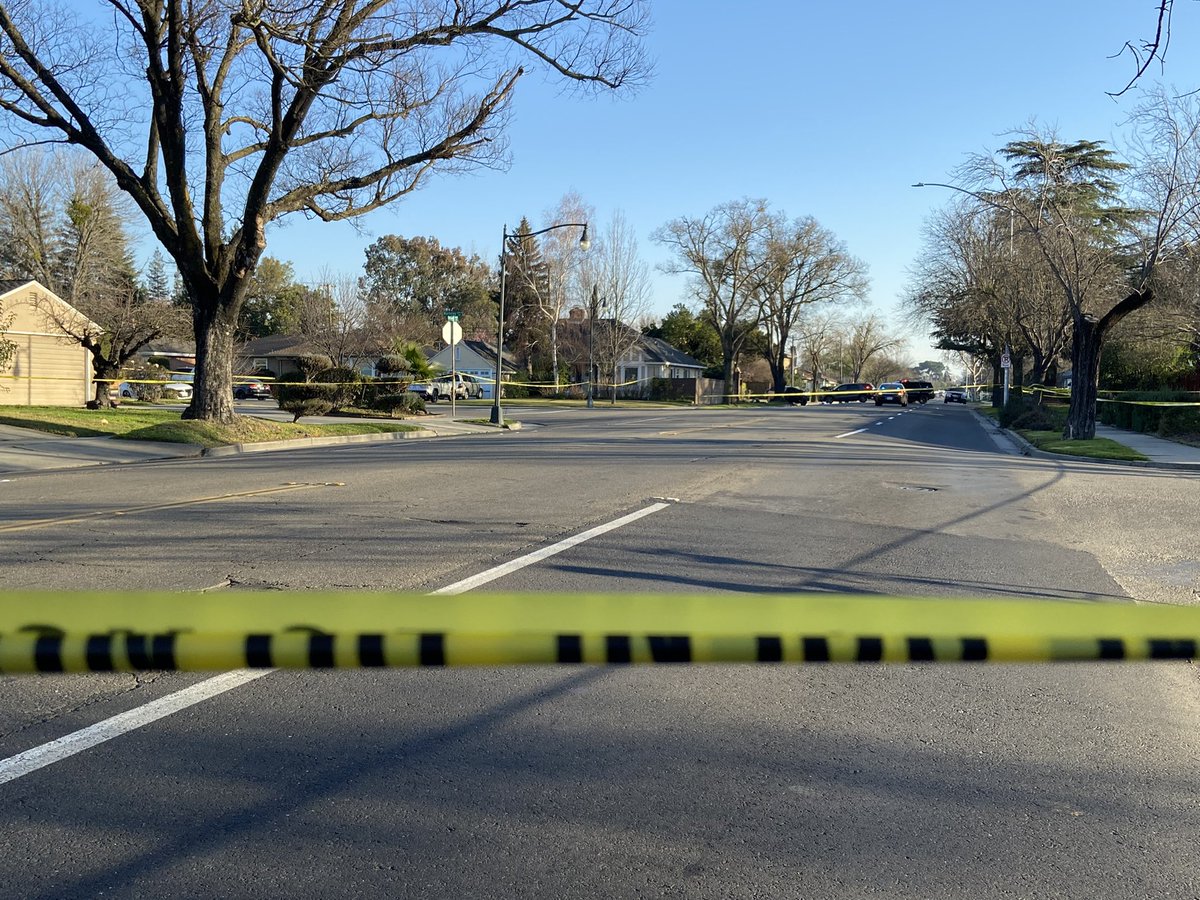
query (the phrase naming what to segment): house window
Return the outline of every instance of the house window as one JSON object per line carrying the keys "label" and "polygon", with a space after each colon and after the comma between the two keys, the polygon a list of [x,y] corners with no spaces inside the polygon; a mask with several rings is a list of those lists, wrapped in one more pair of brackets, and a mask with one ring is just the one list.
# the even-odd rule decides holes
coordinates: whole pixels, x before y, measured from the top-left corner
{"label": "house window", "polygon": [[638,381],[639,377],[639,369],[636,367],[625,367],[624,382],[629,383]]}
{"label": "house window", "polygon": [[269,369],[268,360],[267,358],[254,358],[252,362],[253,368],[256,370],[262,370]]}

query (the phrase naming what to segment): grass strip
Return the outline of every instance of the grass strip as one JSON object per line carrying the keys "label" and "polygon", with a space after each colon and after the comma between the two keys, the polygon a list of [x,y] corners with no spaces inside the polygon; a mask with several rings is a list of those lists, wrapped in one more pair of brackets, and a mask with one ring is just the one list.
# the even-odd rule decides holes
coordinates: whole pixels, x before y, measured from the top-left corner
{"label": "grass strip", "polygon": [[1116,441],[1106,438],[1095,438],[1088,440],[1066,440],[1058,431],[1029,431],[1019,430],[1018,433],[1038,449],[1047,452],[1099,459],[1126,461],[1146,461],[1148,457]]}
{"label": "grass strip", "polygon": [[249,416],[240,416],[230,425],[180,419],[179,411],[144,408],[99,410],[51,407],[0,407],[0,424],[33,429],[56,435],[86,437],[109,436],[123,439],[191,444],[208,447],[312,437],[398,432],[419,430],[419,426],[388,422],[361,422],[327,425],[270,421]]}

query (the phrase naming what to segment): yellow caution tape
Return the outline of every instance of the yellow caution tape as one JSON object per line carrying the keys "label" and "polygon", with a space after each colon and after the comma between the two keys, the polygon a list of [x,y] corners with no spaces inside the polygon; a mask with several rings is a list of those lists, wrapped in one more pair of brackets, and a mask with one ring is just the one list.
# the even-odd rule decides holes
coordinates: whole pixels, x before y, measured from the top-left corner
{"label": "yellow caution tape", "polygon": [[1003,662],[1193,659],[1200,639],[1200,608],[1058,601],[917,599],[830,595],[477,594],[437,596],[407,594],[278,592],[207,595],[156,593],[54,593],[13,591],[0,596],[0,673],[97,672],[154,669],[204,671],[262,667],[486,666],[526,664],[912,662]]}

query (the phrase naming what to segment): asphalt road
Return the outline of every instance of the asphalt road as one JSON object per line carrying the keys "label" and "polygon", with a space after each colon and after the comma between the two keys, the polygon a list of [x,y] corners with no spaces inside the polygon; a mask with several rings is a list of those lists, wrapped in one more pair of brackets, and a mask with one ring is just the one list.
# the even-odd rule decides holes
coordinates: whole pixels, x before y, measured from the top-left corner
{"label": "asphalt road", "polygon": [[[1199,897],[1200,687],[1191,664],[1134,666],[762,667],[276,672],[0,785],[0,883],[11,897],[354,897],[858,897]],[[1193,530],[1200,476],[1098,464],[1049,462],[1005,454],[969,410],[937,404],[903,411],[856,405],[799,409],[506,411],[527,426],[519,433],[316,449],[23,476],[0,485],[0,574],[11,587],[240,591],[334,588],[432,591],[667,498],[667,507],[487,585],[488,590],[719,592],[804,591],[1074,599],[1084,602],[1190,602],[1197,582]],[[182,689],[203,675],[0,678],[0,761]]]}

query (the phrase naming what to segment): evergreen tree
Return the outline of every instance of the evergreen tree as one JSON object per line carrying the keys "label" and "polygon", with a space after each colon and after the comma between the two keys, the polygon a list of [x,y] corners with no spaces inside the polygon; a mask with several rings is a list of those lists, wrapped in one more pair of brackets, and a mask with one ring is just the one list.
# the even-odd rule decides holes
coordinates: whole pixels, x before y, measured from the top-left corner
{"label": "evergreen tree", "polygon": [[548,273],[540,247],[527,218],[522,218],[515,233],[509,235],[506,256],[505,342],[513,341],[516,358],[525,368],[529,380],[534,380],[535,372],[545,371],[546,361],[538,358],[548,354],[548,324],[541,312],[540,300],[548,290]]}
{"label": "evergreen tree", "polygon": [[146,276],[145,291],[148,299],[155,301],[162,302],[170,299],[169,283],[165,260],[160,250],[156,248],[148,265]]}

